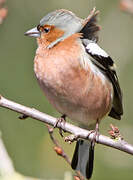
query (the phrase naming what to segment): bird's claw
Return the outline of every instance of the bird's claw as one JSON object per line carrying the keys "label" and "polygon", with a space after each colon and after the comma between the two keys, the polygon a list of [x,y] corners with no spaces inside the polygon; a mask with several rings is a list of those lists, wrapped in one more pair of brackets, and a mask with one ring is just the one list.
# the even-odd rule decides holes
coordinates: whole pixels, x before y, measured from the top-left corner
{"label": "bird's claw", "polygon": [[[61,125],[61,123],[63,123],[62,126],[65,126],[66,119],[66,115],[62,115],[59,119],[58,117],[54,125],[54,129],[55,128],[59,125]],[[64,137],[63,134],[63,129],[62,131],[61,127],[59,127],[59,134],[63,137]]]}
{"label": "bird's claw", "polygon": [[96,142],[98,142],[99,136],[99,123],[98,119],[96,125],[95,130],[91,130],[88,135],[89,138],[90,134],[94,133],[93,138],[91,141],[92,143],[93,148],[94,147]]}

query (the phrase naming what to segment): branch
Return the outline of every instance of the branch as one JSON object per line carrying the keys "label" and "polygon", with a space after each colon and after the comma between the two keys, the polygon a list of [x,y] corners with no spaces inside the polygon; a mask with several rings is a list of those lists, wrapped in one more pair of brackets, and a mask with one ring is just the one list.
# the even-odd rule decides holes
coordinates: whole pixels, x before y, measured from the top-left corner
{"label": "branch", "polygon": [[[56,124],[57,119],[51,116],[41,112],[35,109],[24,106],[7,99],[1,96],[0,97],[0,106],[6,108],[7,108],[14,111],[19,113],[24,114],[32,118],[48,124],[54,126],[55,122]],[[127,143],[127,142],[120,138],[116,139],[115,140],[103,135],[99,135],[99,138],[97,139],[97,143],[105,145],[113,148],[118,149],[129,154],[132,154],[133,156],[133,145]],[[78,138],[93,140],[94,133],[91,133],[90,135],[90,131],[83,129],[66,122],[65,124],[63,123],[59,123],[57,124],[57,128],[61,128],[64,131],[68,132],[72,134],[76,137],[80,137]],[[89,138],[88,136],[89,134]]]}
{"label": "branch", "polygon": [[[54,149],[57,154],[58,155],[62,157],[62,159],[63,157],[65,161],[71,166],[71,162],[69,158],[62,147],[61,146],[57,140],[57,138],[56,140],[54,136],[53,135],[53,128],[50,128],[52,127],[47,124],[46,126],[47,126],[50,137],[52,141],[55,146]],[[80,180],[84,180],[84,178],[81,174],[80,172],[75,170],[76,176],[74,176],[74,179],[77,180],[75,179]]]}

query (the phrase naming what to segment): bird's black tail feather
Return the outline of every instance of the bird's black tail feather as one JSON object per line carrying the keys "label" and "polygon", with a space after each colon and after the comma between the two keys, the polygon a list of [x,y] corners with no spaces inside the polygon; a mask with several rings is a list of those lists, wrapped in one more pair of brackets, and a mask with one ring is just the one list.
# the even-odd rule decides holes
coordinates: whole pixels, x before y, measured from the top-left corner
{"label": "bird's black tail feather", "polygon": [[71,165],[74,170],[80,171],[82,175],[88,179],[90,179],[92,175],[93,169],[94,152],[94,146],[92,146],[92,142],[80,140],[78,140],[76,145],[73,157],[71,164]]}

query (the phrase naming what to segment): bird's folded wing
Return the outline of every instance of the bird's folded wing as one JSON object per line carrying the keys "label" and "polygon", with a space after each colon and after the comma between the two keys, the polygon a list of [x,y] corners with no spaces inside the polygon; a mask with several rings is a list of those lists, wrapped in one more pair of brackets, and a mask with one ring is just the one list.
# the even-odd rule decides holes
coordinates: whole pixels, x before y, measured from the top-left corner
{"label": "bird's folded wing", "polygon": [[113,61],[109,55],[102,49],[93,41],[91,41],[87,39],[82,39],[82,42],[85,48],[87,53],[92,57],[91,59],[93,63],[94,64],[99,68],[106,77],[108,77],[111,82],[112,82],[114,90],[114,94],[113,105],[111,110],[109,114],[109,116],[110,116],[117,119],[121,119],[121,115],[123,114],[122,99],[122,94],[119,83],[117,75],[115,69],[115,65]]}

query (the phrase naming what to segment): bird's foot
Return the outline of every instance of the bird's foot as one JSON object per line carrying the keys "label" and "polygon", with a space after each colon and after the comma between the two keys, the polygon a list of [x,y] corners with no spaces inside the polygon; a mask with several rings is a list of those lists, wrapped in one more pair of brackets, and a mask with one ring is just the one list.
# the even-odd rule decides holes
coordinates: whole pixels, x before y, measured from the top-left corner
{"label": "bird's foot", "polygon": [[96,142],[98,142],[99,136],[99,122],[98,119],[96,125],[95,130],[91,130],[89,134],[88,135],[89,138],[90,134],[94,133],[93,139],[91,140],[92,144],[93,148],[94,147]]}
{"label": "bird's foot", "polygon": [[[62,123],[64,123],[61,125],[65,126],[66,119],[66,115],[65,114],[63,115],[59,118],[57,118],[56,123],[55,121],[54,128],[55,128]],[[63,137],[63,131],[60,127],[59,129],[59,132],[62,137]]]}

